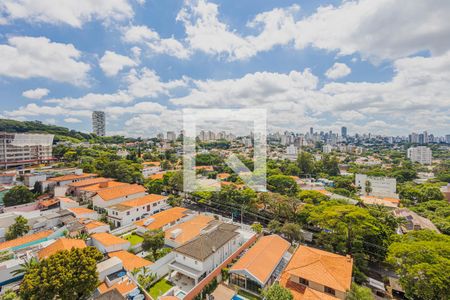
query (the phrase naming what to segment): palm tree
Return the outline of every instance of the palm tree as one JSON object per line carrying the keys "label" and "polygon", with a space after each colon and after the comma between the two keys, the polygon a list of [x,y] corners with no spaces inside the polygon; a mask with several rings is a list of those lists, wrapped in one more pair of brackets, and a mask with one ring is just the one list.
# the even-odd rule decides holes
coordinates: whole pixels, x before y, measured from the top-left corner
{"label": "palm tree", "polygon": [[33,257],[30,259],[25,260],[25,262],[21,264],[20,265],[19,269],[15,270],[11,272],[12,275],[17,276],[24,275],[32,269],[38,266],[39,262],[38,261],[35,257]]}

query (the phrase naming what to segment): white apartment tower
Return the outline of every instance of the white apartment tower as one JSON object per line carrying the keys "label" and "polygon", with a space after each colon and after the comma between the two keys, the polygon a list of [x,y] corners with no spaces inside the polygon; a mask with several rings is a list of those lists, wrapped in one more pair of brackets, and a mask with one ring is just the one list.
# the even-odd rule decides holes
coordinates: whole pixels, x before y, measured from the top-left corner
{"label": "white apartment tower", "polygon": [[2,132],[0,135],[0,167],[7,168],[9,167],[29,165],[52,161],[52,147],[54,135],[50,134],[39,134],[17,133],[10,133]]}
{"label": "white apartment tower", "polygon": [[427,165],[431,164],[432,160],[432,152],[430,148],[425,146],[420,146],[416,147],[410,147],[407,151],[407,157],[413,162],[418,162],[421,164],[427,164]]}
{"label": "white apartment tower", "polygon": [[106,130],[105,131],[106,126],[105,119],[105,112],[101,111],[93,111],[92,116],[92,123],[93,133],[97,135],[98,136],[105,136]]}

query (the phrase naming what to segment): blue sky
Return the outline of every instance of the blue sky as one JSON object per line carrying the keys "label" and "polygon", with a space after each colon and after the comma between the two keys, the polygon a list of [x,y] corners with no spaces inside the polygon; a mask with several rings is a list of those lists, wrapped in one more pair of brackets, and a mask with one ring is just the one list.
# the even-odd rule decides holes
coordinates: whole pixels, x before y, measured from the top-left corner
{"label": "blue sky", "polygon": [[77,0],[58,1],[6,0],[0,4],[0,85],[1,117],[23,120],[37,120],[89,132],[91,111],[96,109],[107,111],[107,133],[137,136],[152,136],[159,132],[181,129],[181,109],[188,108],[263,108],[268,111],[268,128],[272,131],[290,130],[303,133],[311,126],[319,130],[336,130],[346,125],[350,132],[401,135],[424,130],[440,135],[449,134],[450,122],[450,24],[447,20],[450,9],[448,1],[403,0],[361,1],[211,1]]}

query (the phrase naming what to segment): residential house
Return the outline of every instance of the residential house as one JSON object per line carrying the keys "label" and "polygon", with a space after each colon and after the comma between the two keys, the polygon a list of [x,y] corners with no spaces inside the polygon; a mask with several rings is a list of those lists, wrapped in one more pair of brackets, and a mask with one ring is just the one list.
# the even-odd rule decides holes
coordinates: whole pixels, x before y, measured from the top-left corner
{"label": "residential house", "polygon": [[349,256],[342,256],[329,252],[300,245],[285,268],[281,275],[280,284],[290,290],[294,297],[294,300],[315,299],[325,300],[346,299],[347,294],[351,287],[352,277],[353,259]]}
{"label": "residential house", "polygon": [[432,230],[438,233],[441,233],[436,226],[428,219],[419,215],[416,213],[406,208],[398,208],[393,211],[394,216],[398,218],[404,218],[406,222],[399,227],[400,233],[406,233],[410,231],[426,229]]}
{"label": "residential house", "polygon": [[3,250],[18,250],[26,247],[32,245],[40,243],[45,241],[48,240],[49,236],[54,233],[52,230],[44,230],[46,231],[41,231],[36,233],[24,235],[24,236],[11,240],[0,243],[0,251]]}
{"label": "residential house", "polygon": [[207,230],[207,227],[216,224],[214,217],[203,215],[198,215],[184,222],[165,230],[165,244],[173,248],[180,246],[196,237],[201,234],[202,230]]}
{"label": "residential house", "polygon": [[183,278],[193,286],[194,286],[216,268],[241,246],[242,239],[238,230],[239,226],[227,223],[217,222],[217,224],[192,240],[174,249],[175,256],[175,260],[168,265],[170,272],[170,277],[179,278]]}
{"label": "residential house", "polygon": [[360,190],[361,194],[365,194],[369,196],[376,196],[383,197],[398,198],[398,195],[396,193],[396,179],[394,178],[384,177],[368,176],[364,174],[355,174],[355,184]]}
{"label": "residential house", "polygon": [[115,181],[104,181],[106,182],[102,182],[87,186],[83,187],[78,187],[76,193],[78,194],[77,198],[82,202],[87,202],[92,201],[92,197],[96,195],[98,191],[99,191],[110,188],[124,185],[128,185],[128,183],[119,182]]}
{"label": "residential house", "polygon": [[114,180],[110,178],[98,177],[94,177],[96,178],[92,178],[68,184],[67,194],[70,195],[78,197],[83,188],[98,184],[100,184],[106,182],[114,181]]}
{"label": "residential house", "polygon": [[118,258],[122,261],[124,269],[129,272],[130,272],[136,269],[140,269],[146,267],[148,267],[153,264],[153,262],[138,256],[134,254],[124,250],[120,250],[122,251],[117,251],[108,253],[109,258],[110,257],[116,257]]}
{"label": "residential house", "polygon": [[71,212],[77,219],[92,219],[96,220],[99,217],[97,212],[91,209],[90,209],[83,207],[72,207],[66,209]]}
{"label": "residential house", "polygon": [[96,233],[91,236],[92,240],[92,244],[101,252],[103,253],[107,253],[122,250],[126,250],[131,246],[130,242],[126,240],[108,233]]}
{"label": "residential house", "polygon": [[79,239],[63,238],[59,238],[51,244],[44,248],[40,250],[37,254],[38,258],[41,260],[46,258],[60,251],[66,250],[70,250],[73,248],[79,248],[81,249],[86,247],[86,242],[85,244],[84,240]]}
{"label": "residential house", "polygon": [[288,251],[290,243],[277,235],[268,235],[260,238],[229,270],[230,278],[230,283],[231,283],[254,294],[259,294],[265,288],[271,285],[277,278],[286,265],[290,258]]}
{"label": "residential house", "polygon": [[164,230],[179,223],[186,221],[193,217],[194,215],[191,211],[185,208],[179,207],[175,207],[155,214],[151,216],[144,219],[138,220],[135,224],[137,228],[137,232],[142,234],[149,230],[155,230],[159,229]]}
{"label": "residential house", "polygon": [[54,188],[59,187],[65,187],[66,189],[69,184],[97,177],[99,175],[95,174],[86,173],[83,173],[79,174],[71,174],[60,176],[50,178],[43,182],[42,183],[42,188],[44,192],[47,188],[48,188],[53,190]]}
{"label": "residential house", "polygon": [[157,173],[161,171],[161,162],[158,162],[154,161],[152,162],[146,162],[142,163],[143,169],[142,168],[142,173],[144,178],[148,178],[149,176]]}
{"label": "residential house", "polygon": [[80,220],[81,224],[84,225],[84,230],[89,234],[100,233],[109,232],[110,230],[110,225],[106,223],[101,222],[96,220],[86,219],[82,219],[84,220]]}
{"label": "residential house", "polygon": [[143,186],[136,184],[127,184],[125,185],[121,185],[109,188],[102,189],[97,192],[92,198],[92,203],[95,210],[101,211],[105,211],[105,208],[112,205],[118,204],[125,201],[145,196],[146,192],[145,188]]}
{"label": "residential house", "polygon": [[105,208],[107,215],[108,220],[113,223],[116,227],[125,226],[160,211],[169,207],[167,203],[168,197],[154,194],[150,194],[142,197],[137,198],[130,200],[125,201],[118,204],[112,205]]}

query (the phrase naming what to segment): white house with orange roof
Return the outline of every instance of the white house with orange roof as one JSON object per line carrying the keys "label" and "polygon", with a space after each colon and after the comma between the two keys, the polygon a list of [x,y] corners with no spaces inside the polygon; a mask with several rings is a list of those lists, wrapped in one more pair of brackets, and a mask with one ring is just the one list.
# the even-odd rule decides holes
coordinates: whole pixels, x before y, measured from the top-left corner
{"label": "white house with orange roof", "polygon": [[107,215],[108,221],[112,222],[116,227],[125,226],[160,211],[166,209],[170,207],[167,202],[168,197],[160,195],[154,194],[150,194],[142,197],[137,198],[109,206],[105,208]]}
{"label": "white house with orange roof", "polygon": [[180,246],[185,243],[191,240],[200,235],[203,230],[206,230],[209,225],[215,220],[212,216],[201,215],[197,215],[192,218],[175,226],[171,227],[165,231],[165,244],[173,248]]}
{"label": "white house with orange roof", "polygon": [[48,186],[48,188],[53,189],[56,187],[67,187],[69,184],[97,177],[99,175],[95,174],[87,173],[82,173],[80,174],[71,174],[60,176],[50,178],[43,182],[42,187],[45,190]]}
{"label": "white house with orange roof", "polygon": [[230,279],[230,283],[248,291],[251,293],[259,295],[261,290],[269,286],[278,279],[278,277],[288,262],[291,256],[288,250],[290,246],[290,243],[277,235],[268,235],[260,238],[234,265],[229,269]]}
{"label": "white house with orange roof", "polygon": [[122,262],[123,266],[124,269],[130,272],[136,269],[138,269],[145,268],[150,266],[154,263],[153,262],[138,256],[134,254],[124,250],[119,250],[121,251],[117,251],[108,253],[109,258],[110,257],[115,257],[119,258]]}
{"label": "white house with orange roof", "polygon": [[126,250],[131,246],[130,242],[126,240],[108,233],[96,233],[91,236],[93,246],[97,248],[100,252],[105,253],[113,252],[115,251]]}
{"label": "white house with orange roof", "polygon": [[90,186],[97,184],[103,183],[105,182],[114,181],[114,180],[110,178],[100,177],[96,177],[92,178],[68,184],[67,194],[69,194],[73,196],[79,196],[81,189]]}
{"label": "white house with orange roof", "polygon": [[86,186],[77,188],[77,198],[82,201],[91,201],[93,196],[95,196],[97,192],[101,190],[110,188],[123,185],[128,185],[128,183],[118,182],[119,181],[109,180],[111,181],[106,181]]}
{"label": "white house with orange roof", "polygon": [[85,207],[69,207],[71,208],[67,208],[67,210],[74,214],[77,219],[91,219],[95,220],[98,219],[99,216],[97,212],[91,209],[89,209]]}
{"label": "white house with orange roof", "polygon": [[60,238],[56,240],[53,243],[42,249],[37,253],[37,255],[40,260],[43,259],[47,258],[52,255],[57,253],[57,252],[65,250],[70,250],[73,248],[79,248],[81,249],[86,247],[86,242],[85,244],[84,240],[78,239],[64,238]]}
{"label": "white house with orange roof", "polygon": [[351,287],[352,277],[353,259],[349,256],[343,256],[306,246],[299,246],[282,273],[280,280],[280,284],[290,290],[293,295],[295,300],[311,299],[324,300],[346,299],[347,294]]}
{"label": "white house with orange roof", "polygon": [[182,222],[184,222],[194,217],[194,214],[186,208],[178,207],[174,207],[158,213],[144,219],[138,220],[135,224],[137,228],[137,232],[142,234],[149,230],[159,230],[157,229],[165,230]]}
{"label": "white house with orange roof", "polygon": [[95,210],[101,211],[105,211],[105,208],[114,205],[121,203],[125,201],[134,199],[142,197],[146,195],[146,190],[143,186],[136,184],[126,184],[108,188],[102,189],[96,192],[96,193],[92,198],[92,203]]}
{"label": "white house with orange roof", "polygon": [[88,219],[82,219],[84,220],[80,220],[81,224],[84,225],[85,231],[89,234],[99,233],[108,232],[110,231],[110,225],[106,223],[104,223],[100,221]]}
{"label": "white house with orange roof", "polygon": [[161,171],[161,162],[155,161],[151,161],[153,162],[146,162],[142,163],[143,169],[142,168],[142,173],[144,178],[148,178],[149,176],[157,173]]}

